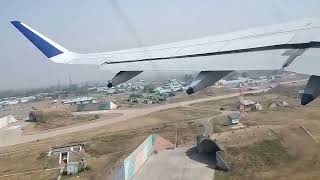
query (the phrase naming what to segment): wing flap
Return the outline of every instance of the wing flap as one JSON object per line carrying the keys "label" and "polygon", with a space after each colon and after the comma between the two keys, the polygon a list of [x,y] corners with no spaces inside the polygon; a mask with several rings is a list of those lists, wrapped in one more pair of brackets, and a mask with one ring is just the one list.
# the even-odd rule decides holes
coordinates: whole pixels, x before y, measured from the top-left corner
{"label": "wing flap", "polygon": [[204,56],[189,58],[190,57],[175,59],[167,59],[151,61],[140,61],[124,63],[121,62],[109,64],[105,64],[101,67],[106,70],[119,70],[128,71],[145,70],[143,71],[152,70],[170,70],[175,71],[179,70],[194,71],[214,71],[219,70],[223,71],[228,70],[265,70],[280,69],[284,62],[289,58],[286,56],[282,56],[284,50],[272,50],[268,51],[254,52],[240,53],[228,54],[221,56]]}

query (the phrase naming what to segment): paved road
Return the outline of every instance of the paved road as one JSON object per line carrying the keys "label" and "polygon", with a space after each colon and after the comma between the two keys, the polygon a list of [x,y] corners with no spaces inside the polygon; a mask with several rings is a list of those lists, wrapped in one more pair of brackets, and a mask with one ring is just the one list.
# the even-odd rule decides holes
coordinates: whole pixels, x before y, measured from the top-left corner
{"label": "paved road", "polygon": [[151,156],[146,163],[145,163],[134,177],[133,180],[151,180],[149,179],[156,180],[214,180],[214,169],[209,168],[207,164],[199,161],[194,158],[189,158],[186,153],[191,147],[185,147],[183,148],[177,148],[173,150],[168,150],[162,151],[158,154]]}
{"label": "paved road", "polygon": [[[56,136],[75,132],[82,131],[94,128],[100,128],[107,125],[111,125],[111,124],[129,120],[133,118],[145,115],[162,110],[183,106],[189,105],[191,104],[209,101],[216,100],[224,99],[239,96],[239,93],[233,93],[229,94],[211,97],[193,100],[182,102],[167,104],[159,106],[141,109],[116,110],[100,111],[87,112],[77,113],[78,114],[88,114],[88,113],[92,114],[113,113],[121,113],[124,115],[110,119],[98,121],[92,123],[75,126],[62,129],[47,131],[38,134],[30,135],[21,135],[21,133],[10,133],[10,131],[2,132],[0,130],[0,147],[2,147],[24,143],[30,142],[34,141],[48,138]],[[266,91],[266,89],[262,89],[258,90],[248,91],[245,93],[261,93]]]}

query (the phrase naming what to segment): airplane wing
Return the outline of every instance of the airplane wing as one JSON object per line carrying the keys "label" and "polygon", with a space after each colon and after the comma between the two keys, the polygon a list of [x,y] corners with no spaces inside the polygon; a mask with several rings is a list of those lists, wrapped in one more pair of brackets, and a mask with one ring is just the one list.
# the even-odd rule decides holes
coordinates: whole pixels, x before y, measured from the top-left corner
{"label": "airplane wing", "polygon": [[[235,70],[263,70],[286,69],[301,73],[320,76],[320,72],[314,63],[318,63],[316,59],[320,54],[319,50],[320,46],[320,21],[316,19],[309,19],[290,23],[280,24],[269,26],[249,29],[226,34],[160,45],[100,53],[81,54],[70,51],[46,37],[22,22],[16,21],[10,22],[45,55],[53,62],[67,64],[81,64],[100,65],[103,69],[120,72],[113,79],[109,86],[116,85],[128,80],[144,71],[151,70],[184,70],[201,71],[196,80],[187,91],[190,94],[200,90],[214,83],[226,75]],[[308,65],[305,69],[303,67],[304,63]]]}

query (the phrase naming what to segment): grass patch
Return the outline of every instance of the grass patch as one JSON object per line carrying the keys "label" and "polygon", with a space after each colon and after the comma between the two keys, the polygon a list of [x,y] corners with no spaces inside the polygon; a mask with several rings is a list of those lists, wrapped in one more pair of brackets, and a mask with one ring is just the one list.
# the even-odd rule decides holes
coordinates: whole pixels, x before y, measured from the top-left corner
{"label": "grass patch", "polygon": [[227,98],[225,99],[219,100],[215,100],[203,102],[192,104],[191,105],[192,107],[196,107],[204,109],[213,110],[223,110],[234,111],[238,109],[239,102],[239,98]]}
{"label": "grass patch", "polygon": [[226,173],[225,175],[231,178],[244,176],[249,177],[247,176],[253,175],[257,172],[270,169],[280,165],[289,161],[292,159],[291,155],[287,151],[286,147],[285,147],[278,138],[273,140],[264,140],[245,147],[227,147],[225,155],[228,162],[231,168],[230,172]]}
{"label": "grass patch", "polygon": [[223,130],[219,125],[215,124],[214,125],[213,123],[212,128],[213,133],[222,133],[223,131]]}
{"label": "grass patch", "polygon": [[116,113],[112,114],[107,114],[103,115],[97,114],[77,115],[74,115],[70,112],[66,111],[32,111],[30,114],[34,117],[34,121],[30,121],[33,122],[24,128],[24,133],[28,134],[29,133],[33,133],[39,131],[52,129],[70,125],[82,123],[86,123],[102,119],[112,118],[121,115]]}
{"label": "grass patch", "polygon": [[215,117],[210,120],[210,121],[212,128],[213,133],[217,133],[216,134],[224,132],[226,128],[225,127],[226,123],[227,125],[227,117],[225,116],[217,116],[219,117]]}
{"label": "grass patch", "polygon": [[276,87],[267,92],[267,94],[275,94],[289,97],[293,98],[297,98],[298,96],[298,91],[302,89],[304,89],[304,85],[300,86],[292,86],[284,85],[280,85]]}
{"label": "grass patch", "polygon": [[41,152],[38,157],[37,159],[39,160],[44,159],[47,157],[47,153],[45,152]]}
{"label": "grass patch", "polygon": [[211,109],[202,109],[190,107],[176,107],[178,108],[174,108],[160,111],[147,115],[141,117],[138,119],[144,118],[149,120],[152,119],[156,120],[160,122],[171,122],[184,121],[188,121],[203,118],[219,115],[220,113],[219,111],[215,111]]}
{"label": "grass patch", "polygon": [[271,166],[280,164],[282,162],[286,162],[290,159],[290,155],[287,152],[286,148],[281,144],[280,140],[265,140],[263,141],[255,144],[251,146],[250,145],[247,151],[251,156],[249,156],[249,160],[254,164],[251,165],[257,167],[262,166]]}

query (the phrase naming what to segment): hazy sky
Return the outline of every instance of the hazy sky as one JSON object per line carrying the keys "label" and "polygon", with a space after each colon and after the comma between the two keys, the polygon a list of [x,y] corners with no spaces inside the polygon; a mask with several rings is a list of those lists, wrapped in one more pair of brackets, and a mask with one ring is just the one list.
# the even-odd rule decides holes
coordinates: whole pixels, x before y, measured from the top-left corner
{"label": "hazy sky", "polygon": [[73,82],[108,79],[112,77],[110,73],[101,71],[96,67],[68,65],[61,65],[52,63],[12,26],[9,22],[13,20],[20,20],[72,51],[84,53],[89,52],[98,52],[136,47],[142,44],[149,45],[170,42],[195,38],[227,32],[255,26],[264,25],[312,17],[320,17],[320,0],[314,0],[194,0],[117,0],[122,11],[128,18],[132,30],[112,5],[114,0],[30,0],[0,0],[0,89],[35,87],[53,85],[59,81],[63,83],[68,82],[68,72],[71,75]]}

